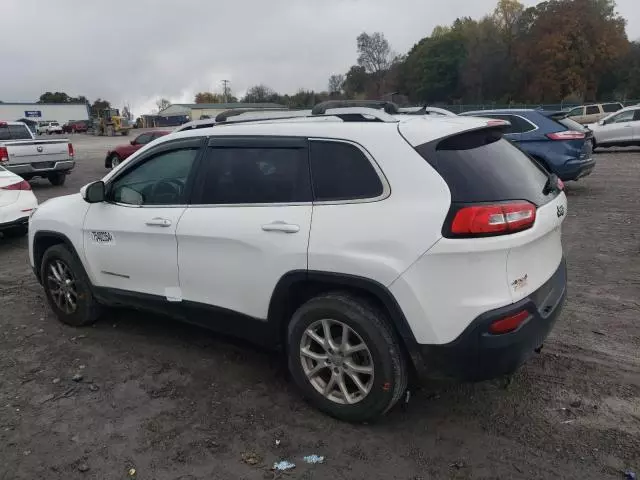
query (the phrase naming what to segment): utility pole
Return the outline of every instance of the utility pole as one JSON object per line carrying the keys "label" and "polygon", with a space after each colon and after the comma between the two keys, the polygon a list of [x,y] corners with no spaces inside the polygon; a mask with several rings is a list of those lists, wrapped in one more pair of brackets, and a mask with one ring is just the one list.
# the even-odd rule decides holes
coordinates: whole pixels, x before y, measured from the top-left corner
{"label": "utility pole", "polygon": [[230,81],[228,80],[222,80],[221,82],[223,86],[223,97],[224,103],[227,103],[228,101],[230,88],[229,87]]}

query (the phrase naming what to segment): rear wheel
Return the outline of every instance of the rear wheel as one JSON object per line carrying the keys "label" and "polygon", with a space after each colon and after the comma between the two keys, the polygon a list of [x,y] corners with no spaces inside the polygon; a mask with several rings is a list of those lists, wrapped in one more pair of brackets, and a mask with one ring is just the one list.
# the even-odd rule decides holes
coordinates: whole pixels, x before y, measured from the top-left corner
{"label": "rear wheel", "polygon": [[288,361],[292,377],[305,396],[317,408],[339,419],[354,422],[370,420],[382,415],[394,406],[406,389],[408,378],[408,366],[400,344],[385,315],[368,302],[343,293],[331,293],[314,298],[300,307],[292,317],[288,330]]}
{"label": "rear wheel", "polygon": [[48,179],[52,185],[57,186],[62,186],[65,182],[66,178],[66,174],[62,173],[53,173],[48,175]]}
{"label": "rear wheel", "polygon": [[96,321],[100,314],[100,307],[95,300],[91,292],[89,281],[81,264],[66,245],[59,244],[51,247],[46,251],[43,257],[40,274],[48,302],[56,315],[61,322],[74,326],[88,325]]}

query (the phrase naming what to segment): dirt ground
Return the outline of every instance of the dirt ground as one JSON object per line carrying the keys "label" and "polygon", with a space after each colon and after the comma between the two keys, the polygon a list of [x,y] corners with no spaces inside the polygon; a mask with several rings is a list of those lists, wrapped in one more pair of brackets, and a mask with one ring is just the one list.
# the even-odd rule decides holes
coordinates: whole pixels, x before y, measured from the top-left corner
{"label": "dirt ground", "polygon": [[[410,402],[374,425],[349,425],[324,416],[301,400],[277,356],[193,327],[155,316],[128,311],[114,311],[92,328],[76,329],[62,325],[51,315],[43,294],[28,265],[26,240],[0,239],[0,479],[145,479],[170,480],[275,478],[270,469],[275,460],[287,459],[297,467],[282,478],[327,479],[624,479],[624,470],[640,471],[640,149],[598,152],[598,164],[592,176],[568,185],[569,211],[563,239],[569,266],[569,299],[565,310],[541,354],[535,357],[514,376],[509,386],[500,381],[466,385],[432,384],[412,393]],[[122,142],[123,138],[107,139],[74,135],[78,166],[62,189],[39,179],[31,183],[39,200],[76,192],[82,185],[103,175],[106,146]],[[325,457],[324,464],[308,465],[301,458],[314,453]],[[78,373],[84,378],[77,383],[71,378]]]}

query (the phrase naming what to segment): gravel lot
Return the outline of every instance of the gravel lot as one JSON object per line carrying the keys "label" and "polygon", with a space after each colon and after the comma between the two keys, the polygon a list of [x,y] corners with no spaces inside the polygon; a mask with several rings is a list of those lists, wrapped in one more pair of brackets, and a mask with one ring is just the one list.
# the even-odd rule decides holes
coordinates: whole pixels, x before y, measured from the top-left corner
{"label": "gravel lot", "polygon": [[[568,185],[569,209],[564,235],[565,252],[568,258],[570,291],[567,307],[544,349],[513,377],[511,384],[499,381],[468,385],[433,384],[413,392],[407,408],[398,408],[376,425],[349,425],[332,420],[306,405],[288,380],[280,358],[188,325],[130,311],[115,311],[92,328],[76,329],[62,325],[51,314],[27,261],[27,240],[0,240],[0,479],[188,479],[277,478],[269,471],[275,460],[288,459],[298,465],[287,478],[483,479],[558,478],[583,479],[622,479],[626,469],[640,473],[640,238],[640,149],[598,152],[596,170],[589,178]],[[78,165],[64,187],[53,187],[43,179],[31,182],[39,200],[76,192],[83,185],[103,175],[106,149],[131,138],[101,138],[73,135]],[[312,453],[327,457],[323,465],[307,465],[301,458]],[[79,383],[71,380],[78,372],[84,377]]]}

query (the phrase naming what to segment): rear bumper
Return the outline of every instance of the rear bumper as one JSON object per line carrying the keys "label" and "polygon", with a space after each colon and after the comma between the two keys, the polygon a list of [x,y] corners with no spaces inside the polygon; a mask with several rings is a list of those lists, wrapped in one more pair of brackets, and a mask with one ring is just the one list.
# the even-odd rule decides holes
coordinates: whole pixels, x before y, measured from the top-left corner
{"label": "rear bumper", "polygon": [[574,181],[589,175],[594,169],[596,162],[594,158],[590,157],[587,159],[573,159],[566,162],[556,173],[563,181]]}
{"label": "rear bumper", "polygon": [[[68,172],[75,167],[75,160],[64,160],[66,161],[48,162],[45,161],[41,162],[19,164],[4,164],[3,166],[8,170],[16,174],[23,176],[27,175],[32,176],[37,176],[44,175],[55,172]],[[45,164],[50,164],[52,165],[42,166]]]}
{"label": "rear bumper", "polygon": [[[566,263],[564,258],[553,276],[542,286],[528,297],[514,304],[484,313],[474,320],[457,339],[446,345],[420,345],[421,360],[425,363],[425,369],[420,369],[430,376],[455,378],[461,380],[477,381],[484,380],[512,373],[527,360],[536,349],[541,346],[555,323],[563,307],[566,296]],[[529,319],[513,332],[497,335],[489,333],[489,325],[496,320],[521,312],[526,309],[530,314]]]}

